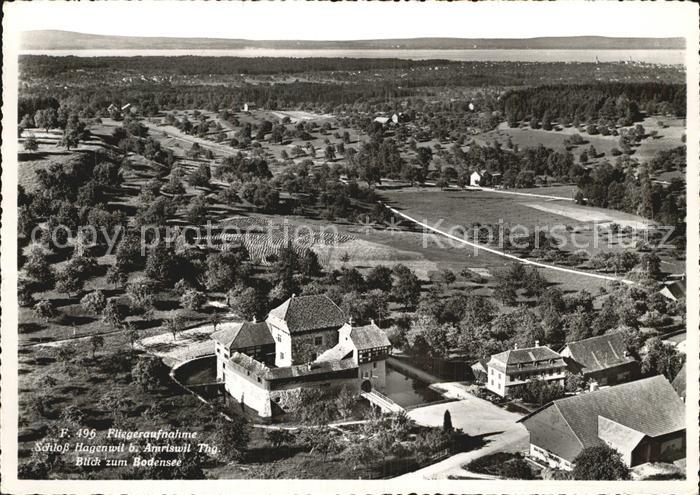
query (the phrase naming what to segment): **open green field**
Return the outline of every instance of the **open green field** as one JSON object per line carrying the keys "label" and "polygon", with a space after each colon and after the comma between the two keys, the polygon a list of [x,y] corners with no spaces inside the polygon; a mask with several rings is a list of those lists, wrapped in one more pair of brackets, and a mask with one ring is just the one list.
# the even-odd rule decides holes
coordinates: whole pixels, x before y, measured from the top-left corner
{"label": "open green field", "polygon": [[[539,229],[547,233],[556,225],[564,229],[566,243],[562,248],[568,251],[583,249],[592,255],[602,251],[613,251],[628,248],[629,237],[612,237],[595,228],[595,221],[604,226],[614,223],[633,225],[647,222],[640,217],[612,210],[579,206],[569,201],[554,201],[482,191],[441,191],[426,189],[425,190],[395,191],[383,193],[391,205],[410,216],[444,231],[460,226],[468,228],[474,223],[487,224],[521,225],[529,229]],[[432,234],[428,235],[426,248],[421,233],[410,233],[405,235],[413,238],[410,242],[428,259],[442,258],[442,264],[461,263],[467,267],[494,269],[505,266],[510,261],[497,255],[441,238],[438,242]],[[542,273],[552,282],[564,284],[562,288],[583,288],[594,289],[609,284],[605,280],[541,269]],[[662,270],[672,273],[684,271],[684,261],[676,259],[672,254],[661,252]],[[397,235],[394,245],[399,241]]]}

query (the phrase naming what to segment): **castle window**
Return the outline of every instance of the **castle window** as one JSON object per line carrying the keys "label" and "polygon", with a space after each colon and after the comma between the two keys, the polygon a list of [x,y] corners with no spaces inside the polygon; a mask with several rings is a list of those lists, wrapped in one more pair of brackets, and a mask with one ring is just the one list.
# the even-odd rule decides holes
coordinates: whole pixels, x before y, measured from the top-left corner
{"label": "castle window", "polygon": [[377,367],[377,363],[375,361],[373,364],[373,368],[376,368]]}
{"label": "castle window", "polygon": [[314,339],[314,345],[319,346],[323,345],[323,337],[321,336],[316,336]]}
{"label": "castle window", "polygon": [[280,352],[280,356],[279,354],[280,359],[284,359],[284,353],[282,352]]}
{"label": "castle window", "polygon": [[276,340],[279,342],[281,342],[281,336],[278,332],[278,334],[276,334]]}

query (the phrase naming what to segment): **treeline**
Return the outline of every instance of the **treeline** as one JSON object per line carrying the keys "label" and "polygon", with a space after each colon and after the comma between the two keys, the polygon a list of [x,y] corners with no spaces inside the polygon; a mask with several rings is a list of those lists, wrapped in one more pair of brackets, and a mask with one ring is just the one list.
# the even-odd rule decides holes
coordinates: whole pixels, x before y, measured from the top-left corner
{"label": "treeline", "polygon": [[97,86],[79,89],[67,88],[35,89],[20,98],[19,103],[21,111],[28,107],[46,104],[53,98],[79,109],[88,117],[101,115],[111,103],[130,103],[146,116],[156,115],[161,110],[206,109],[215,111],[224,108],[240,108],[245,103],[254,103],[259,107],[271,110],[294,108],[306,105],[312,105],[321,110],[332,110],[335,106],[358,102],[376,102],[411,96],[412,92],[407,89],[400,89],[392,82],[376,83],[359,83],[355,85],[294,82],[287,84],[247,84],[235,88],[208,85],[192,86],[178,86],[166,83],[158,84],[133,83],[128,86]]}
{"label": "treeline", "polygon": [[[684,69],[676,67],[641,64],[602,63],[528,62],[450,61],[441,59],[423,60],[336,58],[208,57],[192,56],[170,57],[55,57],[44,55],[24,55],[19,57],[21,78],[53,78],[60,74],[62,78],[80,77],[84,73],[103,73],[112,78],[121,71],[123,75],[144,75],[173,76],[246,75],[320,73],[338,80],[347,78],[355,82],[365,79],[391,77],[403,86],[464,86],[473,87],[496,86],[523,86],[547,84],[552,82],[567,83],[595,82],[600,79],[634,81],[656,80],[657,75],[662,81],[684,83]],[[357,71],[366,71],[363,75]]]}
{"label": "treeline", "polygon": [[64,72],[79,70],[88,70],[133,71],[143,73],[157,72],[167,74],[195,75],[208,74],[264,74],[295,73],[311,71],[349,71],[387,69],[404,69],[415,67],[442,65],[457,65],[461,63],[444,60],[408,60],[392,58],[324,58],[252,57],[183,56],[91,57],[78,57],[74,56],[56,57],[45,55],[23,55],[19,57],[20,70],[28,76],[51,77]]}
{"label": "treeline", "polygon": [[537,119],[545,129],[555,120],[562,125],[597,122],[601,125],[614,126],[627,126],[641,119],[641,110],[650,114],[672,114],[678,116],[685,116],[686,102],[686,87],[681,84],[669,84],[665,82],[653,82],[649,83],[600,83],[594,84],[545,86],[514,90],[509,92],[501,98],[502,110],[508,123],[515,128],[522,120]]}
{"label": "treeline", "polygon": [[[606,161],[599,164],[592,172],[581,177],[578,183],[579,190],[576,195],[576,201],[580,204],[586,204],[619,210],[649,218],[669,226],[680,228],[683,233],[686,213],[686,194],[684,180],[676,178],[666,185],[652,181],[648,164],[639,165],[636,161],[628,159],[618,159],[614,165]],[[660,152],[651,162],[653,169],[662,170],[675,169],[680,158],[685,159],[685,147],[678,147],[673,150]]]}

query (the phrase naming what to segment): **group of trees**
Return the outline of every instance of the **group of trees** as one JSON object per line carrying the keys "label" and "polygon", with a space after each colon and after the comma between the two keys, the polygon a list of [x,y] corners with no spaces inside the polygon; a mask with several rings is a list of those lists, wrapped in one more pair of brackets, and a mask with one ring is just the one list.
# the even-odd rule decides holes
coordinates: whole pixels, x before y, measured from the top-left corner
{"label": "group of trees", "polygon": [[[606,161],[601,163],[589,174],[582,176],[578,182],[579,191],[576,196],[577,203],[620,210],[662,222],[666,225],[681,228],[685,217],[685,185],[683,179],[673,179],[668,186],[652,180],[649,166],[630,160],[618,159],[614,165]],[[663,170],[670,166],[674,168],[679,165],[682,171],[685,167],[685,162],[679,163],[677,158],[685,155],[685,146],[674,150],[658,154],[652,162],[654,168]]]}
{"label": "group of trees", "polygon": [[[513,265],[498,274],[495,291],[504,307],[499,307],[489,298],[472,294],[450,294],[445,286],[433,288],[421,296],[416,317],[395,320],[388,333],[392,343],[428,365],[434,359],[449,359],[457,355],[472,361],[516,347],[531,347],[538,341],[554,348],[563,346],[567,342],[576,341],[614,331],[625,332],[629,350],[641,355],[645,337],[639,328],[652,326],[658,328],[684,315],[685,301],[671,302],[659,293],[655,283],[646,277],[643,284],[632,286],[617,284],[599,295],[602,309],[595,309],[593,295],[584,290],[566,295],[558,287],[547,287],[540,274],[521,265]],[[648,365],[649,370],[670,374],[680,366],[674,359],[668,370],[659,368],[668,361],[652,356]],[[655,347],[653,356],[669,350]]]}
{"label": "group of trees", "polygon": [[551,124],[554,119],[561,125],[588,123],[595,123],[604,127],[628,126],[641,119],[641,111],[651,114],[668,114],[685,117],[686,85],[655,82],[652,83],[610,83],[554,85],[512,90],[502,97],[500,101],[506,120],[513,127],[517,127],[520,122],[526,119],[536,119],[545,130],[551,129]]}

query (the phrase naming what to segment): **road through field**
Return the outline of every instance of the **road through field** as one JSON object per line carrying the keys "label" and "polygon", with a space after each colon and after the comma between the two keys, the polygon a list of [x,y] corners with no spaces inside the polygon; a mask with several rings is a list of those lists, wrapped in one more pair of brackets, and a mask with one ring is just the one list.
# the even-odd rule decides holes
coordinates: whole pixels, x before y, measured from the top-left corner
{"label": "road through field", "polygon": [[482,191],[495,193],[502,194],[522,196],[539,198],[551,200],[557,200],[574,201],[574,198],[567,197],[548,195],[541,194],[520,192],[512,191],[508,191],[501,189],[490,188],[478,186],[465,186],[464,189]]}
{"label": "road through field", "polygon": [[407,215],[391,207],[380,202],[384,206],[393,213],[413,223],[433,232],[463,244],[495,254],[499,256],[511,259],[527,265],[535,266],[551,270],[605,280],[622,282],[628,284],[633,284],[634,282],[623,278],[578,270],[558,266],[525,259],[519,257],[496,249],[490,248],[478,243],[471,242],[436,228]]}

